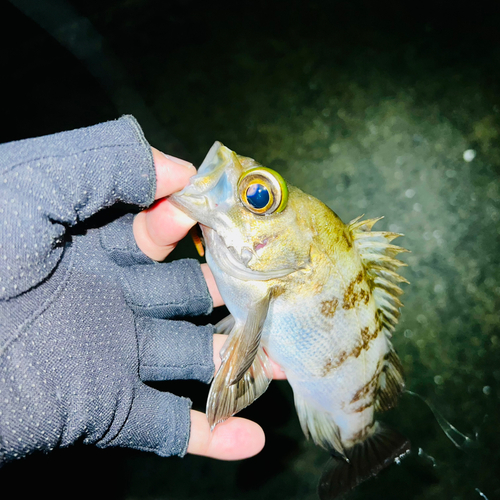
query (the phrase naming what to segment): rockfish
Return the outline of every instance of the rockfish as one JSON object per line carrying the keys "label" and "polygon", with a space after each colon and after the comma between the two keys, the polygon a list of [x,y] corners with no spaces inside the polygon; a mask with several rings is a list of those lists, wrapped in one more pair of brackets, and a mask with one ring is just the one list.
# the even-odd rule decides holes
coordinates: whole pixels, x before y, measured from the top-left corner
{"label": "rockfish", "polygon": [[377,219],[363,220],[359,217],[347,225],[329,208],[317,199],[286,183],[281,175],[249,158],[238,155],[217,141],[188,185],[170,198],[175,205],[200,223],[206,248],[206,259],[213,273],[222,296],[231,314],[217,325],[217,331],[229,335],[221,353],[222,363],[212,383],[207,404],[207,415],[212,428],[250,404],[266,390],[272,377],[270,358],[282,367],[293,390],[296,409],[305,435],[330,452],[332,457],[319,483],[319,494],[322,499],[333,498],[349,490],[407,452],[410,444],[403,436],[374,420],[374,413],[393,407],[404,387],[401,364],[389,340],[399,317],[401,282],[408,282],[396,272],[403,263],[394,257],[405,250],[390,243],[399,233],[371,231]]}

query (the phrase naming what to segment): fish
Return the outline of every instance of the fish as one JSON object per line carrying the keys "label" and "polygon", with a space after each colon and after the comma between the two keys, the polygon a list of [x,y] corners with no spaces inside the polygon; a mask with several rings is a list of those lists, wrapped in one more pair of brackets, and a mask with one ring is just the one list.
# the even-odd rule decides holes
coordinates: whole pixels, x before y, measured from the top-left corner
{"label": "fish", "polygon": [[375,413],[393,408],[404,389],[403,368],[390,340],[400,315],[402,284],[409,282],[397,272],[405,264],[395,257],[406,250],[391,243],[400,233],[371,230],[379,218],[363,220],[363,215],[346,224],[327,206],[314,197],[289,184],[278,172],[263,166],[251,158],[239,155],[217,141],[185,188],[169,197],[171,202],[200,224],[205,246],[205,257],[230,314],[216,325],[216,332],[229,335],[220,353],[222,363],[211,384],[207,402],[207,415],[211,428],[248,406],[266,391],[273,374],[271,359],[280,366],[293,390],[295,406],[303,433],[331,455],[319,482],[318,491],[321,500],[337,498],[408,453],[411,445],[403,435],[375,419]]}

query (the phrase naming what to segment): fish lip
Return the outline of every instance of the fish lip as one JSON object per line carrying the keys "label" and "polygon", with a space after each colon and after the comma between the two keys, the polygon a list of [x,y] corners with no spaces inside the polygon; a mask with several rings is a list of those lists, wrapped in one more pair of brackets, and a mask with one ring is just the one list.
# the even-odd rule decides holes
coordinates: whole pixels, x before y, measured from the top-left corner
{"label": "fish lip", "polygon": [[210,194],[213,190],[227,173],[227,165],[233,161],[233,152],[227,148],[220,142],[216,141],[207,154],[196,174],[190,178],[188,184],[181,190],[172,194],[169,198],[174,206],[175,206],[192,218],[210,227],[209,217],[212,212],[212,215],[217,206],[211,198]]}

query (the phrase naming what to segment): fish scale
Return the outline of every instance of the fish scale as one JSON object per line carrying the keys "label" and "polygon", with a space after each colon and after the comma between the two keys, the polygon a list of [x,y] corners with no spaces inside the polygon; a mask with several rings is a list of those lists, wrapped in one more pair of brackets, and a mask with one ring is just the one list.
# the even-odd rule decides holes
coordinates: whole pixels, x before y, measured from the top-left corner
{"label": "fish scale", "polygon": [[248,158],[240,156],[216,142],[195,175],[182,191],[171,196],[171,202],[200,223],[206,244],[206,258],[231,316],[217,325],[218,332],[227,334],[228,338],[221,352],[221,365],[212,383],[207,404],[207,415],[212,428],[250,404],[266,390],[272,377],[271,359],[282,367],[293,390],[298,417],[305,435],[329,451],[332,456],[320,480],[318,491],[322,500],[335,498],[376,473],[409,450],[409,443],[403,436],[375,421],[375,411],[384,411],[395,405],[404,385],[401,364],[389,340],[399,317],[401,283],[407,281],[396,273],[404,264],[395,258],[403,249],[391,243],[399,234],[370,230],[379,219],[363,220],[359,217],[346,226],[332,210],[315,198],[290,185],[277,173]]}

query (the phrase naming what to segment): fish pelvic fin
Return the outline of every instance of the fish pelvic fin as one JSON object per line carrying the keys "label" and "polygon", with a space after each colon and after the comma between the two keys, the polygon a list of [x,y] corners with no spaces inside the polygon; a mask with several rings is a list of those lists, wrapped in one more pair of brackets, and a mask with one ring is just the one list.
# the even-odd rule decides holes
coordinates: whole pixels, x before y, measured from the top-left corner
{"label": "fish pelvic fin", "polygon": [[343,496],[362,482],[377,474],[383,469],[395,462],[399,462],[410,450],[410,441],[398,432],[378,422],[374,423],[374,432],[366,439],[345,450],[345,459],[339,458],[333,455],[328,462],[321,476],[318,487],[318,493],[320,500],[332,500]]}
{"label": "fish pelvic fin", "polygon": [[312,439],[314,443],[330,451],[335,450],[339,457],[344,457],[344,450],[341,441],[339,428],[334,421],[331,414],[322,410],[315,408],[300,395],[294,391],[294,396],[295,404],[301,427],[306,437]]}
{"label": "fish pelvic fin", "polygon": [[388,335],[394,330],[400,315],[400,309],[403,305],[398,297],[404,292],[398,285],[403,282],[409,283],[406,279],[399,275],[397,271],[406,264],[395,258],[400,253],[409,251],[390,242],[403,234],[398,233],[381,231],[372,231],[373,225],[382,218],[363,220],[359,217],[348,224],[348,230],[361,259],[366,272],[367,280],[373,293],[381,323],[385,328]]}

